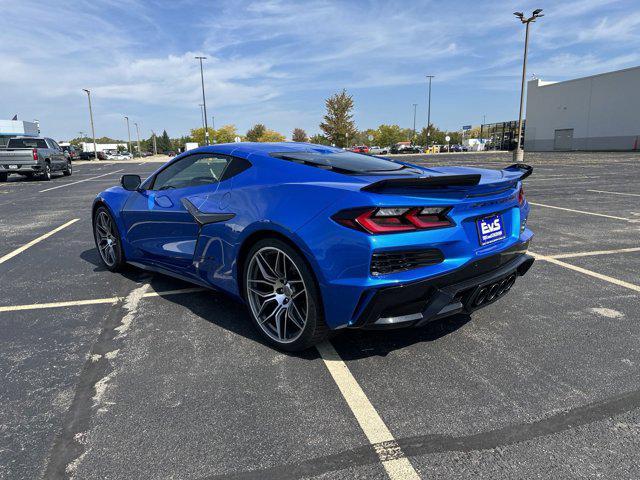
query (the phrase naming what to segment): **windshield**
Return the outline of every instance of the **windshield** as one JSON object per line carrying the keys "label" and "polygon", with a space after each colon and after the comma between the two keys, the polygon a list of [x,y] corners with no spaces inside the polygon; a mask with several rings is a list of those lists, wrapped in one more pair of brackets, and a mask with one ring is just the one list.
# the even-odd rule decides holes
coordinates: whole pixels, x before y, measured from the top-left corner
{"label": "windshield", "polygon": [[14,138],[9,140],[7,148],[40,148],[44,149],[48,148],[45,139],[18,139]]}
{"label": "windshield", "polygon": [[335,170],[343,173],[360,174],[378,172],[391,172],[405,169],[404,165],[382,158],[345,151],[346,152],[331,152],[327,153],[313,152],[302,152],[297,151],[293,152],[272,153],[271,156],[281,159],[314,166],[331,170]]}

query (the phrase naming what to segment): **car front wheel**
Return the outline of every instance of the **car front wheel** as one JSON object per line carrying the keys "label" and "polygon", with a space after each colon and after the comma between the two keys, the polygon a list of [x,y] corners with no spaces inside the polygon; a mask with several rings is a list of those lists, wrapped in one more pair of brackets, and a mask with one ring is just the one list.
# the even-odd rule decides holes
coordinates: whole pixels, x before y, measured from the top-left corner
{"label": "car front wheel", "polygon": [[95,243],[103,263],[110,271],[117,271],[123,268],[125,261],[120,236],[115,221],[106,207],[102,206],[96,209],[93,220],[94,236]]}
{"label": "car front wheel", "polygon": [[65,169],[63,172],[63,175],[66,176],[71,176],[72,174],[72,169],[73,169],[71,161],[69,160]]}
{"label": "car front wheel", "polygon": [[329,331],[324,321],[320,293],[310,267],[302,255],[286,243],[275,238],[261,240],[250,249],[244,268],[244,295],[249,307],[251,317],[255,325],[266,341],[280,349],[290,351],[299,351],[310,347],[326,338]]}

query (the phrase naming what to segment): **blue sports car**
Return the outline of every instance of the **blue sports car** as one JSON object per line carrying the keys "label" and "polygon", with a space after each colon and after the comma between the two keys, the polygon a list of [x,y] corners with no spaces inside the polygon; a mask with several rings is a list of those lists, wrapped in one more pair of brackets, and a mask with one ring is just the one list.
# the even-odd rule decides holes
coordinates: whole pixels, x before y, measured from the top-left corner
{"label": "blue sports car", "polygon": [[311,144],[295,143],[235,143],[204,147],[178,155],[142,182],[138,175],[123,175],[120,186],[110,188],[97,195],[92,212],[95,240],[103,263],[113,272],[129,264],[223,291],[245,302],[253,322],[268,343],[285,350],[302,350],[324,339],[331,330],[346,328],[389,328],[421,325],[459,312],[469,313],[502,297],[535,261],[526,253],[532,233],[526,226],[529,209],[521,181],[533,172],[531,167],[520,164],[497,170],[457,167],[428,167]]}

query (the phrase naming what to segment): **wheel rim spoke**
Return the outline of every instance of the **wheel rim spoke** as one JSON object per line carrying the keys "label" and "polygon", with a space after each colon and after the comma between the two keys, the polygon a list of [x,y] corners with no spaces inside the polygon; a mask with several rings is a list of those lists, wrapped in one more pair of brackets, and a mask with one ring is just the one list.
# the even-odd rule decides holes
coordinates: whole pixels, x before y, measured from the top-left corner
{"label": "wheel rim spoke", "polygon": [[290,343],[299,338],[306,326],[308,313],[308,302],[306,286],[299,269],[290,256],[285,252],[275,247],[263,247],[250,258],[247,270],[246,287],[247,298],[251,312],[261,330],[269,337],[279,343]]}

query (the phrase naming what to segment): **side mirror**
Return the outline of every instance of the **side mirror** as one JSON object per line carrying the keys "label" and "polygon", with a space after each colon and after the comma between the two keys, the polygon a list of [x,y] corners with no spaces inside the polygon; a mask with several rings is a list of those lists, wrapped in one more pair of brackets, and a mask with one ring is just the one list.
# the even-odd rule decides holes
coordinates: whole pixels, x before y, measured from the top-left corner
{"label": "side mirror", "polygon": [[124,189],[128,191],[136,191],[141,184],[141,179],[139,175],[131,174],[126,174],[121,176],[121,184]]}

